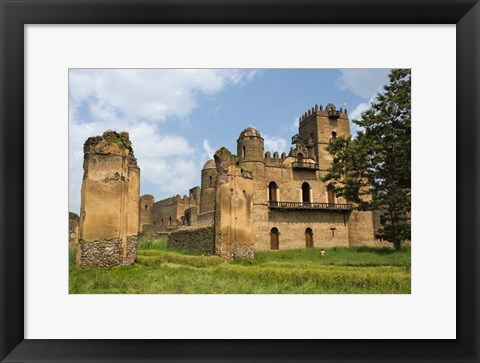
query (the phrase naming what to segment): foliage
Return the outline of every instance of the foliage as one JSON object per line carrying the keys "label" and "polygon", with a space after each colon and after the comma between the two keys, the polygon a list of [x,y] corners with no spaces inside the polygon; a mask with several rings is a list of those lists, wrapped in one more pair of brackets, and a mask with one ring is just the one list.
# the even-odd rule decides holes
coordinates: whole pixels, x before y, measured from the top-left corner
{"label": "foliage", "polygon": [[339,137],[326,148],[333,157],[331,168],[322,180],[328,183],[335,193],[356,204],[359,210],[380,210],[382,227],[377,236],[394,244],[396,249],[400,249],[402,242],[410,239],[410,226],[409,217],[411,209],[411,71],[407,69],[394,69],[389,74],[390,82],[372,103],[370,108],[361,114],[361,120],[352,120],[362,129],[358,133],[356,139]]}

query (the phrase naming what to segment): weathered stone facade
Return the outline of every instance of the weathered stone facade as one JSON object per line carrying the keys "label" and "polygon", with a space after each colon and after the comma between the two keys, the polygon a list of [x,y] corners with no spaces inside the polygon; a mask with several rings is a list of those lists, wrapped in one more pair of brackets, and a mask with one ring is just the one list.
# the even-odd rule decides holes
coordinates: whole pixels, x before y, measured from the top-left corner
{"label": "weathered stone facade", "polygon": [[[194,197],[173,197],[174,207],[160,204],[158,213],[173,214],[180,223],[188,226],[213,225],[215,229],[216,253],[228,258],[252,255],[252,251],[275,249],[368,245],[374,246],[379,244],[374,238],[374,233],[372,213],[355,211],[349,202],[334,195],[322,180],[332,160],[326,149],[331,140],[339,136],[350,136],[350,127],[347,111],[328,104],[325,108],[316,106],[300,117],[298,134],[292,137],[292,147],[288,153],[264,152],[264,140],[258,130],[250,127],[242,131],[237,141],[237,155],[232,155],[224,148],[217,152],[214,160],[207,161],[201,172],[201,187]],[[173,208],[176,212],[169,212],[169,208]],[[183,210],[184,219],[179,218]]]}
{"label": "weathered stone facade", "polygon": [[206,227],[190,228],[180,229],[169,234],[167,242],[167,247],[169,250],[186,251],[197,253],[201,253],[207,255],[211,255],[215,253],[215,238],[214,229],[213,225]]}
{"label": "weathered stone facade", "polygon": [[81,204],[79,234],[79,246],[77,254],[77,264],[81,266],[94,266],[109,267],[119,265],[132,265],[136,258],[138,229],[139,225],[139,201],[140,171],[127,133],[123,132],[106,131],[103,135],[89,138],[84,145],[84,173],[81,194]]}

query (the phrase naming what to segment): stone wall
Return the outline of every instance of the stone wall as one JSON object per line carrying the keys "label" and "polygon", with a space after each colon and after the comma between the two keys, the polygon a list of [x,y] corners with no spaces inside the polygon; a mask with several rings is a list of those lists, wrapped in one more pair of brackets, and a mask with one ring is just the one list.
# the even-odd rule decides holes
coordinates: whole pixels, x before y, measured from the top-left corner
{"label": "stone wall", "polygon": [[253,217],[253,181],[249,172],[237,166],[238,158],[230,153],[226,148],[222,148],[215,153],[215,160],[218,172],[216,194],[215,219],[215,246],[216,254],[228,259],[233,259],[241,257],[250,258],[254,258],[253,249],[253,232],[252,227],[254,222]]}
{"label": "stone wall", "polygon": [[184,213],[186,209],[190,207],[189,197],[177,195],[173,197],[167,198],[154,203],[152,207],[152,221],[154,225],[158,227],[175,226],[183,224]]}
{"label": "stone wall", "polygon": [[79,233],[79,217],[76,213],[70,212],[69,213],[69,244],[71,245],[75,245],[75,247],[78,243]]}
{"label": "stone wall", "polygon": [[134,263],[136,256],[136,242],[139,224],[139,200],[140,174],[129,138],[128,133],[122,132],[106,131],[103,135],[89,138],[84,144],[84,173],[81,194],[81,205],[77,262],[81,266],[95,266],[108,267],[118,265],[129,265]]}
{"label": "stone wall", "polygon": [[279,210],[272,210],[268,212],[267,219],[254,224],[255,250],[271,250],[271,233],[273,228],[277,229],[279,233],[278,240],[278,247],[280,250],[287,249],[295,249],[306,248],[306,232],[309,227],[313,233],[313,247],[317,248],[336,247],[349,247],[349,239],[348,215],[334,211],[308,210],[289,210],[285,211]]}
{"label": "stone wall", "polygon": [[120,239],[104,240],[99,240],[92,242],[84,243],[80,243],[77,252],[77,264],[84,267],[112,267],[120,265],[128,266],[133,264],[135,261],[137,250],[137,237],[132,236],[127,238],[126,249],[126,258],[123,257],[124,249],[122,241]]}
{"label": "stone wall", "polygon": [[214,235],[214,226],[207,226],[209,227],[189,228],[181,229],[173,232],[168,236],[167,247],[170,250],[177,250],[187,251],[195,253],[214,254],[215,250]]}

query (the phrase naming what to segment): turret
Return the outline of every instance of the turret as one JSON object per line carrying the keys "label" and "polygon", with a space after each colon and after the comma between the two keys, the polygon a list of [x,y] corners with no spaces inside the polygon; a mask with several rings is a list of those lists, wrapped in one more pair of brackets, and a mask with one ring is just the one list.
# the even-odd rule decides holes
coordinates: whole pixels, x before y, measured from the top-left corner
{"label": "turret", "polygon": [[241,132],[237,141],[237,154],[243,162],[256,161],[263,161],[264,153],[264,140],[261,136],[259,131],[252,127],[248,127]]}
{"label": "turret", "polygon": [[214,210],[215,202],[215,188],[217,176],[217,171],[215,162],[212,158],[205,163],[202,169],[201,176],[200,206],[200,213],[208,212]]}

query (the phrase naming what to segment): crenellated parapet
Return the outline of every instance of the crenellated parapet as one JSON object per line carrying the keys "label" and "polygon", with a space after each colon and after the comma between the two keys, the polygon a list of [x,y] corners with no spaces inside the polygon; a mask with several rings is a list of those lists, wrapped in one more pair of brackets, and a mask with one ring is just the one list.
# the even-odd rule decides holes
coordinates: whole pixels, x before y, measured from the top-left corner
{"label": "crenellated parapet", "polygon": [[287,157],[287,155],[284,151],[279,157],[279,153],[275,151],[272,156],[270,152],[268,150],[265,154],[264,158],[265,166],[277,166],[282,167],[284,166],[284,162]]}
{"label": "crenellated parapet", "polygon": [[339,108],[341,109],[337,110],[335,105],[331,103],[328,103],[325,108],[321,105],[320,106],[316,105],[307,111],[302,115],[299,118],[300,125],[307,120],[313,117],[324,117],[332,119],[336,119],[340,118],[348,120],[348,113],[347,109]]}

